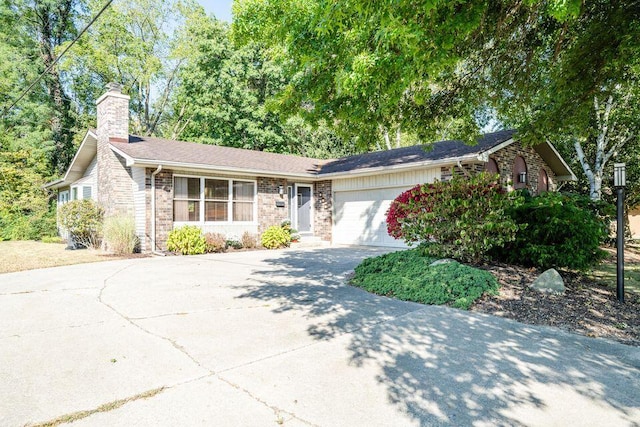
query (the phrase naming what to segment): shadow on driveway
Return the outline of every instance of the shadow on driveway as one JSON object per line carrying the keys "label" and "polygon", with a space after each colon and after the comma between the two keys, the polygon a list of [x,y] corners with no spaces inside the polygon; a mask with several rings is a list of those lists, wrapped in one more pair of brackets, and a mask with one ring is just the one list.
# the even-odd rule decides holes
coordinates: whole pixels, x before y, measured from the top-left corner
{"label": "shadow on driveway", "polygon": [[[354,248],[324,248],[310,251],[287,251],[265,262],[274,268],[254,272],[255,283],[245,287],[240,298],[277,301],[274,314],[296,309],[313,318],[332,313],[331,322],[310,325],[308,334],[318,340],[327,340],[350,332],[349,351],[352,365],[359,366],[371,362],[379,364],[381,373],[376,380],[385,387],[390,401],[422,425],[469,425],[488,421],[492,425],[524,425],[563,421],[568,424],[598,424],[597,420],[589,418],[592,408],[614,412],[621,421],[637,426],[640,384],[640,356],[636,348],[570,334],[551,328],[527,326],[509,320],[442,307],[426,306],[379,297],[344,284],[344,273],[352,269],[365,257],[381,254],[382,250]],[[544,422],[550,412],[555,417]]]}

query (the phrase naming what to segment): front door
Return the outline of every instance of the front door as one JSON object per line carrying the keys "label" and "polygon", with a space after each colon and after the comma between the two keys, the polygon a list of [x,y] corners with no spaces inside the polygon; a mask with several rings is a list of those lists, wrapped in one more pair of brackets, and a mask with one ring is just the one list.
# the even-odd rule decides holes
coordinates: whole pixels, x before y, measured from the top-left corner
{"label": "front door", "polygon": [[296,188],[297,210],[297,228],[300,233],[311,232],[311,215],[312,203],[311,198],[312,188],[309,186],[297,185]]}

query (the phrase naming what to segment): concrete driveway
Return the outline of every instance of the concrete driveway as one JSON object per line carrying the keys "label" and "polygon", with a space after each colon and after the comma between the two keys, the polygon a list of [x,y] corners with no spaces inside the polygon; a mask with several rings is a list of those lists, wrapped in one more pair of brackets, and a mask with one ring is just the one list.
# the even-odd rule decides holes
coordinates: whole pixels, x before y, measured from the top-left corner
{"label": "concrete driveway", "polygon": [[344,284],[344,274],[365,257],[379,254],[380,250],[357,248],[325,248],[321,249],[247,252],[187,257],[150,258],[63,267],[0,275],[0,426],[12,426],[79,419],[73,425],[123,426],[144,425],[288,426],[539,425],[622,426],[640,424],[640,353],[638,348],[446,308],[424,306],[377,297]]}

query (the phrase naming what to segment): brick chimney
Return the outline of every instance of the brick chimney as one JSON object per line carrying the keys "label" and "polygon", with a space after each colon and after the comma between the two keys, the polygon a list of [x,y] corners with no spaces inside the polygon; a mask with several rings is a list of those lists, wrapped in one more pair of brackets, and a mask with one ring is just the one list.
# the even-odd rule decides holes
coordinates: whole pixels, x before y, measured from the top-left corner
{"label": "brick chimney", "polygon": [[126,166],[126,160],[112,150],[110,146],[129,142],[129,96],[122,93],[121,85],[114,83],[108,83],[106,92],[96,102],[97,110],[97,199],[105,211],[105,216],[111,216],[118,213],[133,213],[133,205],[131,168]]}
{"label": "brick chimney", "polygon": [[98,137],[102,136],[107,137],[109,142],[128,142],[129,130],[129,103],[130,97],[122,93],[122,89],[120,84],[114,82],[107,84],[107,92],[100,97],[96,102],[97,108],[97,127]]}

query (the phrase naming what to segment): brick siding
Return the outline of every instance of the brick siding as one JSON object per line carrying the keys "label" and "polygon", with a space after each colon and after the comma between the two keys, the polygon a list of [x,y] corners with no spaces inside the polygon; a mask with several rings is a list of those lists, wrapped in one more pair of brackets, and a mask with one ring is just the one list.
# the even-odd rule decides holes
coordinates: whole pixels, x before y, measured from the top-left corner
{"label": "brick siding", "polygon": [[[283,221],[288,219],[287,192],[286,194],[287,184],[287,180],[282,178],[277,178],[257,177],[258,189],[258,209],[258,231],[261,235],[269,226],[278,225]],[[277,201],[283,201],[285,206],[281,207],[275,206]],[[279,190],[282,185],[284,194],[280,197]]]}
{"label": "brick siding", "polygon": [[[537,194],[538,190],[538,180],[540,169],[544,169],[548,175],[549,191],[555,191],[556,187],[556,178],[553,172],[535,150],[531,147],[525,147],[517,141],[512,144],[493,153],[490,157],[496,161],[499,169],[501,183],[510,190],[513,189],[513,167],[516,156],[522,156],[526,162],[527,168],[527,181],[526,186],[532,194]],[[462,176],[466,174],[457,166],[447,166],[441,168],[441,178],[444,182],[450,180],[454,174],[457,176]],[[478,162],[461,165],[469,173],[478,173],[485,170],[485,163]]]}
{"label": "brick siding", "polygon": [[325,241],[331,241],[332,237],[332,181],[328,180],[316,182],[314,185],[314,235]]}

